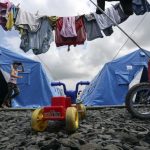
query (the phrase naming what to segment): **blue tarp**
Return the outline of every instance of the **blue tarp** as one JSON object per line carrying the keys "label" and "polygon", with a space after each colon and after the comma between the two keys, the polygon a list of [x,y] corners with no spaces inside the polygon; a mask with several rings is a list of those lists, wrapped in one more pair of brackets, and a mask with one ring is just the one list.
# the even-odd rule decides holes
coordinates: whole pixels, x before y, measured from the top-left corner
{"label": "blue tarp", "polygon": [[[106,64],[103,68],[98,74],[92,81],[89,86],[86,87],[81,96],[82,101],[83,99],[84,104],[89,106],[110,105],[120,105],[124,104],[125,98],[126,95],[129,87],[129,85],[134,78],[135,76],[144,66],[147,67],[148,57],[140,50],[138,50],[134,52],[120,58],[112,61]],[[150,56],[150,52],[146,51],[145,52]]]}
{"label": "blue tarp", "polygon": [[14,108],[15,107],[28,107],[28,108],[44,106],[52,104],[50,103],[52,96],[55,96],[60,95],[59,90],[50,86],[50,82],[42,66],[39,62],[29,59],[21,55],[7,49],[0,47],[0,69],[5,72],[9,74],[11,69],[11,65],[13,62],[14,61],[19,61],[23,63],[25,71],[24,73],[20,73],[21,77],[22,76],[24,77],[22,79],[18,79],[17,83],[20,90],[20,94],[14,99],[12,104]]}

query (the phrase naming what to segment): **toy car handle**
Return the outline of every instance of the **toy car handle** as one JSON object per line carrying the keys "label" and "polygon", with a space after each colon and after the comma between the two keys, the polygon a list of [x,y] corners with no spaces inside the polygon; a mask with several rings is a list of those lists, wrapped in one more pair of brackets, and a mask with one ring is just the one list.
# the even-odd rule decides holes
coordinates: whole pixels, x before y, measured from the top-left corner
{"label": "toy car handle", "polygon": [[64,83],[60,82],[53,82],[52,81],[51,86],[63,86],[64,93],[66,94],[66,85]]}
{"label": "toy car handle", "polygon": [[89,85],[91,83],[88,81],[81,81],[77,83],[76,86],[76,95],[78,93],[79,85]]}

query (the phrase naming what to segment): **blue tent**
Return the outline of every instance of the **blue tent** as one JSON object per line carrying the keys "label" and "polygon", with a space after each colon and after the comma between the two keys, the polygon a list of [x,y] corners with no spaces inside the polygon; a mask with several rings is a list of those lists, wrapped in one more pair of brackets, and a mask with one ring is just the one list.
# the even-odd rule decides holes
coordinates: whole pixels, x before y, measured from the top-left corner
{"label": "blue tent", "polygon": [[[147,70],[148,59],[147,55],[140,50],[138,50],[134,52],[105,64],[103,68],[98,74],[92,81],[89,86],[86,87],[81,96],[81,98],[83,101],[85,105],[93,106],[104,105],[120,105],[124,104],[125,98],[126,95],[130,85],[140,71],[142,72],[141,75],[140,82],[149,80],[148,79]],[[146,51],[145,52],[150,56],[150,52]]]}
{"label": "blue tent", "polygon": [[0,47],[0,69],[6,80],[9,78],[9,74],[11,69],[11,63],[12,65],[13,61],[17,61],[22,62],[24,66],[25,72],[19,74],[24,77],[21,79],[16,79],[18,80],[17,82],[20,90],[20,94],[14,99],[12,104],[14,108],[15,107],[29,107],[27,108],[38,107],[43,106],[50,105],[50,101],[52,97],[53,96],[60,95],[59,90],[50,86],[50,81],[45,72],[43,69],[42,65],[38,62],[27,58],[21,55],[7,49]]}

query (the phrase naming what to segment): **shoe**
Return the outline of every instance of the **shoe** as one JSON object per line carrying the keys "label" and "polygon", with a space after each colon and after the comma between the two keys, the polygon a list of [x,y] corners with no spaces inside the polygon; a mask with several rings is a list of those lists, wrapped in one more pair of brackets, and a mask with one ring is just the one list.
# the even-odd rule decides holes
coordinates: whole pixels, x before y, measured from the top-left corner
{"label": "shoe", "polygon": [[4,104],[2,104],[1,107],[4,108],[9,108]]}

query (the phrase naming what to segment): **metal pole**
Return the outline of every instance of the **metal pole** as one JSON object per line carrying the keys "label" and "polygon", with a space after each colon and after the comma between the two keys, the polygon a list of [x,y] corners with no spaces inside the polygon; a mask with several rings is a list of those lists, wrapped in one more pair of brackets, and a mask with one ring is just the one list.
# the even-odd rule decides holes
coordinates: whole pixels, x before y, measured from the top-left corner
{"label": "metal pole", "polygon": [[143,50],[144,49],[140,47],[138,43],[133,40],[122,28],[111,18],[104,12],[106,11],[104,11],[97,5],[92,1],[94,0],[88,0],[92,3],[104,14],[118,27],[131,41],[140,49],[141,49],[142,52],[146,54],[145,55],[149,57],[150,59],[150,56]]}

